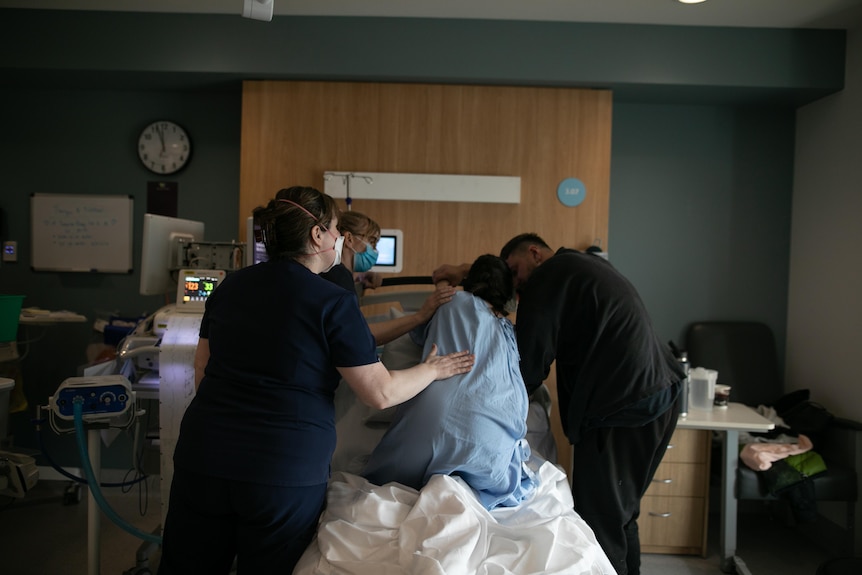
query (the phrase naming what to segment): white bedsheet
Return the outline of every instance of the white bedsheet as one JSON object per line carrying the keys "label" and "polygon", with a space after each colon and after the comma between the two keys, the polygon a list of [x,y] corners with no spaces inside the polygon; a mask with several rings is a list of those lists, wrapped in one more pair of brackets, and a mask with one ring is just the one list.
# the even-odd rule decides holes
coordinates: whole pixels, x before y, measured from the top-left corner
{"label": "white bedsheet", "polygon": [[539,489],[532,499],[517,507],[485,510],[466,483],[456,477],[435,475],[420,492],[393,482],[382,487],[371,484],[359,476],[344,472],[334,473],[328,489],[327,508],[322,516],[317,535],[294,570],[294,575],[495,575],[616,574],[588,525],[575,512],[565,473],[552,463],[534,459],[541,481]]}

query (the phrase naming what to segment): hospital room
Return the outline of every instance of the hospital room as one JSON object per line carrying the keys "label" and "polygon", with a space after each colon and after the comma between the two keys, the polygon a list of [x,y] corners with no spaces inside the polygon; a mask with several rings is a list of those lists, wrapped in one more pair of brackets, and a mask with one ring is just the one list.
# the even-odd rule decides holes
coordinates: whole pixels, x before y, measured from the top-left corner
{"label": "hospital room", "polygon": [[[169,504],[180,425],[196,395],[200,331],[207,299],[233,280],[269,268],[276,213],[304,218],[311,206],[293,186],[311,187],[330,197],[344,226],[313,214],[311,271],[325,273],[339,244],[342,262],[353,267],[359,315],[348,348],[405,373],[423,373],[421,331],[468,319],[445,309],[480,293],[468,273],[454,290],[434,284],[444,264],[476,272],[481,262],[513,266],[501,249],[518,234],[537,234],[549,248],[533,247],[542,273],[565,247],[629,285],[644,309],[644,324],[675,377],[667,392],[667,434],[638,505],[636,557],[643,575],[713,573],[827,575],[862,572],[862,392],[854,362],[862,345],[862,276],[859,177],[862,111],[862,3],[857,0],[705,0],[501,1],[337,0],[0,0],[4,186],[0,207],[0,572],[16,575],[59,573],[142,575],[159,572]],[[577,402],[557,376],[572,371],[543,355],[534,382],[516,394],[522,497],[493,504],[466,474],[434,474],[424,485],[374,484],[362,474],[365,462],[400,452],[382,447],[408,419],[406,407],[369,403],[357,381],[365,360],[319,369],[344,378],[334,391],[334,449],[328,481],[318,485],[326,506],[294,574],[636,573],[605,550],[600,520],[572,504],[578,490],[621,493],[576,455],[566,421]],[[529,319],[551,305],[531,305],[525,296],[495,308],[495,326],[510,335],[537,328]],[[244,297],[242,323],[255,334],[278,330],[279,317]],[[226,457],[232,437],[198,441],[234,477],[246,477],[245,457]],[[520,339],[517,348],[493,348],[451,379],[480,375],[491,352],[513,365],[528,353]],[[272,339],[237,338],[231,356],[280,356]],[[348,231],[349,214],[367,216],[377,225]],[[436,369],[457,361],[442,347]],[[304,442],[294,448],[296,458],[317,451]],[[181,471],[187,493],[202,483]],[[399,325],[399,333],[380,338],[384,325]],[[625,349],[611,373],[636,354]],[[239,556],[228,570],[244,573]]]}

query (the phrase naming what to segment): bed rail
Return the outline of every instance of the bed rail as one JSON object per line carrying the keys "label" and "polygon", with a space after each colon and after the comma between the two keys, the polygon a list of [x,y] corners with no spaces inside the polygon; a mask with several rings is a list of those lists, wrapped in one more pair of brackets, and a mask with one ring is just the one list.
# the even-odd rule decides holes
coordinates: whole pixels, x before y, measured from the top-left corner
{"label": "bed rail", "polygon": [[[418,311],[433,288],[433,281],[431,276],[403,276],[384,278],[380,288],[365,291],[360,297],[360,305],[364,308],[368,306],[376,306],[387,303],[398,302],[402,310],[408,313]],[[416,290],[400,289],[407,286],[417,286]]]}

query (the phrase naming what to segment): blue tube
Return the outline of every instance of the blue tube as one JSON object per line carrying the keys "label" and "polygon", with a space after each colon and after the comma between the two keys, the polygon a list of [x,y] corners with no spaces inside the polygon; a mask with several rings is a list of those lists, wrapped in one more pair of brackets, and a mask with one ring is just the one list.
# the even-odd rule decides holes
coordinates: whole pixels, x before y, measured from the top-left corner
{"label": "blue tube", "polygon": [[80,458],[91,493],[102,510],[114,523],[130,534],[143,540],[161,545],[163,540],[160,536],[142,531],[124,521],[110,506],[104,498],[99,485],[94,479],[94,474],[84,438],[85,436],[82,417],[83,409],[82,405],[83,399],[76,396],[73,401],[74,424],[77,437],[77,444]]}

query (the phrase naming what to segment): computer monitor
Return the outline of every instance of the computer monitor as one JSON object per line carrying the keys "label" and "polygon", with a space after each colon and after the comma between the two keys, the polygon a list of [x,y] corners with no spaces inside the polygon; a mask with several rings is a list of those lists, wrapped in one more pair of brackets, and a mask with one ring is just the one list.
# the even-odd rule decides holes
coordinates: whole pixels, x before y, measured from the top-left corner
{"label": "computer monitor", "polygon": [[247,217],[246,232],[246,245],[245,254],[246,265],[248,266],[267,261],[268,257],[264,243],[255,240],[255,225],[253,216]]}
{"label": "computer monitor", "polygon": [[176,292],[178,277],[177,272],[184,264],[178,256],[179,239],[187,242],[204,240],[204,222],[168,217],[149,213],[144,215],[139,291],[141,295],[161,295]]}
{"label": "computer monitor", "polygon": [[386,273],[398,273],[402,272],[404,252],[403,234],[401,230],[395,229],[381,229],[381,235],[377,244],[378,256],[377,262],[370,271]]}
{"label": "computer monitor", "polygon": [[[377,245],[378,257],[376,265],[372,267],[371,271],[387,273],[401,273],[403,265],[404,247],[402,230],[394,229],[381,229],[381,235]],[[246,265],[252,265],[266,261],[268,258],[265,246],[262,242],[255,241],[255,225],[253,217],[249,215],[246,226]]]}

